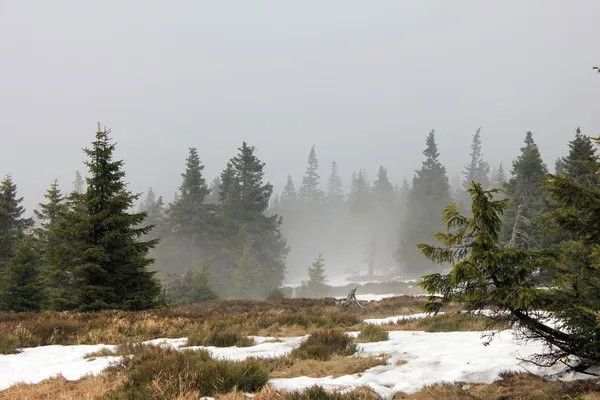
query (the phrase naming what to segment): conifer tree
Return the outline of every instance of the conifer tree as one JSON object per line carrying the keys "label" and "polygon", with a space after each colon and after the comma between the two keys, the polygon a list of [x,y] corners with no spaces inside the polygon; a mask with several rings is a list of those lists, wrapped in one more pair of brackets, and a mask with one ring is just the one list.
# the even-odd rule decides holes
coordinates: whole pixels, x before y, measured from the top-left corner
{"label": "conifer tree", "polygon": [[577,128],[574,139],[569,142],[569,146],[570,150],[568,156],[561,158],[558,162],[557,175],[564,175],[568,178],[594,185],[598,182],[597,177],[594,171],[594,161],[597,157],[596,153],[596,149],[593,145],[592,140],[587,136],[582,134],[580,128]]}
{"label": "conifer tree", "polygon": [[493,172],[492,177],[490,184],[491,184],[491,188],[498,189],[502,189],[506,183],[507,182],[507,178],[505,173],[504,171],[503,164],[501,161],[498,168]]}
{"label": "conifer tree", "polygon": [[143,241],[138,239],[149,232],[153,226],[140,227],[147,216],[146,212],[132,213],[128,212],[139,196],[128,191],[124,179],[123,160],[115,161],[113,157],[115,145],[109,136],[110,131],[99,127],[91,147],[83,150],[89,158],[85,163],[89,170],[86,193],[75,198],[80,201],[84,212],[72,211],[66,214],[60,232],[63,240],[70,242],[69,246],[78,252],[75,265],[71,266],[75,281],[75,297],[78,310],[121,309],[142,309],[154,306],[160,289],[153,275],[148,269],[153,260],[147,254],[157,244],[156,240]]}
{"label": "conifer tree", "polygon": [[470,163],[466,166],[464,172],[463,170],[464,179],[462,183],[461,201],[468,206],[468,202],[470,201],[470,197],[467,192],[467,190],[471,185],[472,182],[480,182],[484,188],[489,188],[489,182],[488,175],[490,171],[490,165],[483,160],[482,142],[480,133],[481,129],[479,127],[473,137],[470,154],[471,158]]}
{"label": "conifer tree", "polygon": [[441,227],[439,216],[441,209],[451,203],[448,180],[445,168],[439,160],[439,154],[435,140],[435,134],[433,129],[429,134],[426,141],[426,148],[423,153],[425,157],[420,170],[416,171],[408,198],[405,220],[401,227],[399,243],[395,256],[406,276],[419,277],[429,271],[438,270],[439,266],[429,263],[420,256],[417,244],[432,242],[434,232],[438,231]]}
{"label": "conifer tree", "polygon": [[506,243],[510,241],[513,231],[517,232],[516,243],[517,248],[532,248],[541,245],[538,226],[536,220],[547,208],[546,200],[541,185],[548,172],[542,159],[538,148],[533,139],[532,133],[528,130],[525,140],[525,146],[521,148],[521,154],[513,163],[512,177],[505,185],[505,191],[510,201],[510,206],[505,216],[503,238]]}
{"label": "conifer tree", "polygon": [[388,176],[387,171],[383,166],[380,166],[378,171],[377,178],[374,183],[372,191],[374,204],[377,206],[385,206],[387,207],[392,205],[394,200],[394,189],[390,181]]}
{"label": "conifer tree", "polygon": [[354,173],[352,177],[350,191],[348,197],[348,202],[351,212],[359,214],[362,213],[366,213],[370,209],[373,196],[365,172],[361,169],[358,174]]}
{"label": "conifer tree", "polygon": [[141,204],[140,209],[147,212],[147,217],[143,223],[154,226],[152,230],[147,237],[150,238],[159,238],[159,230],[165,219],[164,201],[161,195],[157,198],[152,187],[149,187],[144,200]]}
{"label": "conifer tree", "polygon": [[0,309],[4,309],[10,311],[20,312],[39,311],[44,303],[44,286],[41,275],[42,262],[41,255],[41,250],[36,239],[29,235],[25,235],[20,239],[15,249],[15,255],[8,261],[1,284],[0,291]]}
{"label": "conifer tree", "polygon": [[41,222],[40,227],[35,230],[37,236],[46,246],[50,247],[58,245],[59,241],[57,237],[57,231],[59,222],[66,210],[66,204],[65,199],[61,192],[57,179],[51,185],[44,196],[48,202],[39,204],[39,210],[34,210],[35,217]]}
{"label": "conifer tree", "polygon": [[24,217],[25,209],[21,204],[24,198],[17,196],[17,187],[10,176],[6,176],[4,180],[0,184],[0,277],[3,270],[3,265],[11,258],[15,255],[16,244],[23,238],[25,231],[33,225],[33,219]]}
{"label": "conifer tree", "polygon": [[73,182],[73,191],[79,193],[83,193],[84,189],[84,181],[81,174],[79,170],[76,170],[75,180]]}
{"label": "conifer tree", "polygon": [[325,295],[326,283],[325,263],[323,257],[320,252],[317,257],[312,264],[308,269],[308,281],[303,282],[303,285],[311,296],[318,297]]}
{"label": "conifer tree", "polygon": [[266,271],[262,268],[255,255],[254,244],[254,240],[252,236],[247,230],[244,225],[241,230],[242,246],[241,255],[236,260],[236,267],[232,274],[232,289],[234,297],[245,299],[256,299],[260,298],[263,291],[263,279],[267,278],[265,275]]}
{"label": "conifer tree", "polygon": [[221,180],[220,176],[216,176],[211,183],[210,188],[209,194],[206,198],[205,202],[209,204],[217,204],[219,200],[219,195],[221,184]]}
{"label": "conifer tree", "polygon": [[287,178],[286,183],[282,192],[280,199],[282,208],[287,211],[290,211],[294,209],[296,204],[298,200],[298,194],[294,183],[291,175],[288,175]]}
{"label": "conifer tree", "polygon": [[330,205],[338,205],[342,203],[344,195],[343,190],[343,186],[342,179],[340,175],[339,170],[337,163],[333,160],[331,168],[331,173],[328,179],[327,184],[327,200]]}
{"label": "conifer tree", "polygon": [[306,172],[302,180],[302,183],[299,190],[299,199],[301,203],[307,205],[318,206],[323,203],[324,195],[320,187],[319,163],[316,155],[315,146],[313,145],[309,154]]}

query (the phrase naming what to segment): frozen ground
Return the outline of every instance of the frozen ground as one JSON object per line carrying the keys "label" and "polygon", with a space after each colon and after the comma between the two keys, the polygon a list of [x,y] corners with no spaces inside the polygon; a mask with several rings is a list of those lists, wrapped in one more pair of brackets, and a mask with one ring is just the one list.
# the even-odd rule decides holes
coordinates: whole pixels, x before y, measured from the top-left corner
{"label": "frozen ground", "polygon": [[[271,380],[270,384],[279,389],[301,389],[317,384],[327,388],[351,388],[367,384],[385,398],[390,398],[397,391],[414,392],[427,384],[446,381],[491,382],[497,378],[500,372],[508,370],[526,370],[542,374],[554,373],[559,370],[541,370],[531,365],[520,363],[518,359],[529,356],[543,349],[539,343],[522,344],[516,341],[510,331],[500,333],[489,346],[483,346],[484,339],[480,332],[431,333],[406,331],[390,332],[390,340],[384,342],[359,344],[359,355],[370,355],[389,354],[391,358],[386,365],[373,368],[361,374],[338,377],[313,378],[301,377]],[[0,391],[20,381],[34,383],[61,373],[68,379],[77,379],[87,374],[96,374],[119,357],[105,357],[87,360],[82,356],[109,346],[104,345],[83,346],[48,346],[26,349],[20,354],[0,356]],[[243,348],[190,347],[190,349],[206,349],[216,358],[242,360],[248,357],[279,357],[289,353],[307,337],[280,338],[281,342],[269,342],[274,338],[264,337],[255,337],[257,344],[251,347]],[[161,344],[185,349],[186,338],[174,339],[157,339],[145,343]],[[381,324],[407,318],[425,318],[425,314],[365,320],[366,323]],[[408,361],[403,365],[395,365],[398,360]],[[585,376],[571,376],[568,378],[582,378]],[[348,335],[357,335],[355,331]]]}

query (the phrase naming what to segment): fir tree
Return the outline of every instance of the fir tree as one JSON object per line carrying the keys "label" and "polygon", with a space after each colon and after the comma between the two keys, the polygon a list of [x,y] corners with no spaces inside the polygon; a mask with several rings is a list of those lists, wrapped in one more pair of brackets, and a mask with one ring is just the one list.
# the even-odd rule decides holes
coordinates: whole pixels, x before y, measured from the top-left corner
{"label": "fir tree", "polygon": [[14,256],[8,262],[4,275],[0,292],[0,306],[6,310],[18,312],[39,311],[44,303],[44,287],[41,275],[42,260],[41,257],[41,250],[37,241],[31,235],[25,235],[19,242],[16,247]]}
{"label": "fir tree", "polygon": [[587,136],[582,134],[580,128],[577,128],[574,139],[568,143],[570,150],[568,156],[562,158],[559,162],[560,166],[557,175],[564,175],[568,178],[594,185],[597,184],[598,180],[594,170],[594,161],[597,157],[595,148],[591,139]]}
{"label": "fir tree", "polygon": [[525,147],[521,147],[521,154],[513,163],[512,177],[505,185],[505,190],[510,202],[510,206],[505,216],[505,222],[502,240],[509,241],[514,231],[518,233],[516,244],[518,248],[532,248],[540,245],[540,238],[536,220],[547,208],[546,199],[542,189],[541,184],[548,172],[546,166],[543,162],[538,148],[533,139],[532,133],[528,131],[525,140]]}
{"label": "fir tree", "polygon": [[280,199],[282,208],[287,211],[293,210],[298,200],[298,194],[294,183],[291,175],[288,175],[287,178],[286,183],[282,192]]}
{"label": "fir tree", "polygon": [[81,174],[79,170],[76,170],[75,180],[73,182],[73,191],[77,193],[83,193],[84,189],[84,181]]}
{"label": "fir tree", "polygon": [[489,188],[489,183],[488,176],[490,169],[489,164],[483,160],[482,142],[480,132],[481,128],[479,128],[474,135],[471,147],[471,154],[470,152],[471,159],[470,163],[466,166],[464,172],[463,170],[464,179],[462,183],[461,200],[464,204],[468,205],[470,197],[466,191],[471,185],[472,182],[480,182],[484,188]]}
{"label": "fir tree", "polygon": [[402,272],[409,276],[418,277],[429,271],[440,268],[423,260],[416,246],[420,243],[433,241],[433,233],[441,228],[439,213],[441,209],[451,203],[448,180],[445,168],[439,160],[439,154],[435,140],[435,134],[433,130],[429,134],[426,141],[426,148],[423,153],[425,157],[420,170],[416,171],[408,198],[406,216],[400,232],[399,244],[395,256],[396,260],[400,263]]}
{"label": "fir tree", "polygon": [[209,194],[206,198],[205,202],[209,204],[217,204],[219,200],[219,193],[221,185],[221,180],[220,176],[216,176],[213,180],[210,185]]}
{"label": "fir tree", "polygon": [[329,204],[334,205],[338,205],[342,203],[344,195],[343,190],[343,186],[342,179],[340,175],[337,163],[333,160],[332,165],[331,173],[327,182],[327,199]]}
{"label": "fir tree", "polygon": [[503,163],[501,162],[498,167],[494,172],[492,175],[491,184],[491,188],[498,189],[502,189],[507,181],[507,178],[505,172],[504,173]]}
{"label": "fir tree", "polygon": [[82,214],[74,210],[66,214],[66,219],[73,223],[62,225],[62,236],[77,243],[71,243],[80,253],[76,265],[72,266],[75,283],[77,309],[82,310],[119,309],[142,309],[154,306],[160,289],[148,267],[153,261],[147,254],[156,244],[157,240],[141,241],[139,237],[148,233],[153,226],[139,227],[147,216],[146,212],[132,213],[128,212],[139,197],[127,190],[124,180],[123,161],[112,160],[115,146],[109,137],[109,131],[99,127],[95,140],[90,148],[83,149],[88,158],[85,163],[89,169],[89,175],[86,193],[78,198],[85,210]]}
{"label": "fir tree", "polygon": [[369,186],[366,175],[363,170],[360,170],[358,174],[354,173],[351,180],[350,192],[348,196],[348,202],[351,212],[356,213],[366,213],[370,208],[372,200],[372,192]]}
{"label": "fir tree", "polygon": [[18,241],[22,239],[25,231],[33,225],[33,219],[24,217],[25,210],[22,204],[23,198],[17,197],[17,188],[10,176],[6,176],[4,180],[0,183],[0,277],[3,270],[3,265],[11,258],[15,255],[15,248]]}
{"label": "fir tree", "polygon": [[377,179],[374,183],[372,191],[373,195],[373,200],[376,206],[392,206],[394,199],[394,189],[390,181],[388,176],[387,171],[383,166],[380,166],[377,176]]}
{"label": "fir tree", "polygon": [[257,260],[254,250],[254,240],[250,234],[244,225],[241,232],[242,242],[243,243],[241,253],[239,257],[236,261],[236,267],[232,274],[232,288],[234,297],[246,299],[256,299],[261,298],[261,294],[263,285],[263,279],[266,278],[264,270]]}
{"label": "fir tree", "polygon": [[319,187],[320,183],[319,167],[319,163],[316,155],[315,146],[313,145],[309,154],[306,172],[302,180],[302,183],[299,190],[299,199],[302,204],[309,205],[315,205],[317,206],[323,203],[324,195],[322,191]]}
{"label": "fir tree", "polygon": [[50,247],[58,245],[59,241],[57,237],[57,231],[59,222],[63,214],[67,211],[65,199],[61,192],[57,179],[51,185],[44,196],[48,202],[39,204],[39,210],[34,210],[34,214],[41,224],[35,231],[40,241]]}
{"label": "fir tree", "polygon": [[325,263],[321,253],[319,254],[312,264],[308,269],[308,281],[303,282],[303,286],[307,289],[309,295],[316,297],[322,297],[325,293],[326,286],[326,282]]}

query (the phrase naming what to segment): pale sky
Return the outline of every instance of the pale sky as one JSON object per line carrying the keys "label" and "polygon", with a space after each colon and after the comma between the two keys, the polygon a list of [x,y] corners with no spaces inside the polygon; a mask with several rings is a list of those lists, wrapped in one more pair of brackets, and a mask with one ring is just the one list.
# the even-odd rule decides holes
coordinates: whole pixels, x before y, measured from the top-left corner
{"label": "pale sky", "polygon": [[0,0],[0,175],[12,174],[29,213],[55,178],[70,191],[76,168],[83,169],[81,148],[90,144],[98,121],[111,128],[134,191],[145,191],[149,185],[169,201],[180,182],[188,146],[197,146],[209,181],[218,174],[243,140],[256,147],[267,165],[266,176],[279,190],[290,172],[299,183],[311,144],[316,145],[325,181],[332,160],[338,161],[346,183],[353,170],[364,168],[372,179],[381,163],[397,184],[420,166],[426,134],[435,127],[442,159],[452,179],[467,162],[472,133],[481,125],[485,159],[495,166],[502,160],[508,165],[518,155],[526,130],[531,130],[550,169],[565,151],[577,125],[587,134],[599,136],[600,77],[591,67],[600,64],[600,2],[592,0],[566,1],[426,1],[422,0],[236,1],[62,1]]}

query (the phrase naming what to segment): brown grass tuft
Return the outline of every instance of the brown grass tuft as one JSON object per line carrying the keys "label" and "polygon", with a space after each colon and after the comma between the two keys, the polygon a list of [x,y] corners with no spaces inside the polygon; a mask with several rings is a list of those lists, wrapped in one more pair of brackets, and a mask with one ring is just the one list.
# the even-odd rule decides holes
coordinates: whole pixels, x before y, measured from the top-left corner
{"label": "brown grass tuft", "polygon": [[483,331],[497,329],[503,329],[508,327],[507,323],[502,321],[497,323],[492,318],[485,316],[466,313],[458,313],[452,312],[419,319],[407,319],[388,324],[380,325],[381,328],[390,331],[400,330],[405,331],[445,332],[462,331]]}
{"label": "brown grass tuft", "polygon": [[291,356],[292,358],[320,360],[325,361],[336,355],[341,356],[350,356],[356,352],[357,346],[353,342],[352,338],[341,331],[332,329],[316,331],[312,334],[298,347],[292,351]]}
{"label": "brown grass tuft", "polygon": [[303,376],[317,378],[331,376],[336,377],[360,373],[377,366],[386,365],[386,361],[389,359],[389,355],[383,355],[379,357],[372,356],[366,357],[354,357],[334,356],[326,361],[309,359],[303,360],[298,360],[290,359],[289,362],[282,361],[276,362],[274,368],[269,373],[270,379],[279,378],[289,378]]}
{"label": "brown grass tuft", "polygon": [[385,329],[378,325],[367,324],[363,327],[355,340],[359,343],[380,342],[389,340],[389,333]]}

